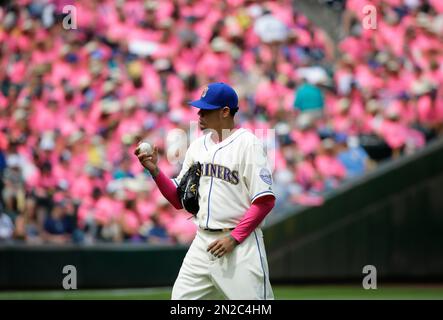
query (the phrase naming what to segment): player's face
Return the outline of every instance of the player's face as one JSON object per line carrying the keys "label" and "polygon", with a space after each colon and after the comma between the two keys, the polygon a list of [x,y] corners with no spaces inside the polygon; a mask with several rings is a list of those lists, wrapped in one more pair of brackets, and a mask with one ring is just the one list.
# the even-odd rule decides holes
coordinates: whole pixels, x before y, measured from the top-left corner
{"label": "player's face", "polygon": [[200,109],[198,113],[199,117],[199,126],[201,130],[210,129],[216,129],[220,126],[221,116],[221,109],[212,110],[208,110]]}

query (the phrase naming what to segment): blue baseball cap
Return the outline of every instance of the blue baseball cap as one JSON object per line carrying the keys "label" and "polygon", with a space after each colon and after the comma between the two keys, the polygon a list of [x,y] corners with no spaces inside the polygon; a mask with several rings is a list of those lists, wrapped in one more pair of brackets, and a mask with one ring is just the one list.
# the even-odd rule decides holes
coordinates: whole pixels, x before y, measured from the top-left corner
{"label": "blue baseball cap", "polygon": [[226,106],[232,109],[238,109],[238,97],[234,89],[230,86],[222,82],[218,82],[209,84],[204,90],[199,100],[189,102],[189,104],[197,108],[207,110],[213,110],[221,108]]}

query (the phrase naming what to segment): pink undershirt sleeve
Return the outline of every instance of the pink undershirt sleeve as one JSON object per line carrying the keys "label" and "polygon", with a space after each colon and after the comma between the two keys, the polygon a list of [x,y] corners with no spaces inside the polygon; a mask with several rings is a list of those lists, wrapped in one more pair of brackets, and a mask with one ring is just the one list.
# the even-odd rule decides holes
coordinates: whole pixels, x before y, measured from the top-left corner
{"label": "pink undershirt sleeve", "polygon": [[239,223],[231,233],[231,236],[235,239],[240,243],[244,241],[255,229],[263,220],[270,211],[271,211],[275,204],[275,197],[271,196],[263,196],[258,199],[252,203],[251,207],[247,210],[245,214]]}
{"label": "pink undershirt sleeve", "polygon": [[178,196],[177,191],[177,189],[174,183],[161,171],[159,171],[159,173],[154,179],[154,180],[163,196],[178,210],[183,208]]}

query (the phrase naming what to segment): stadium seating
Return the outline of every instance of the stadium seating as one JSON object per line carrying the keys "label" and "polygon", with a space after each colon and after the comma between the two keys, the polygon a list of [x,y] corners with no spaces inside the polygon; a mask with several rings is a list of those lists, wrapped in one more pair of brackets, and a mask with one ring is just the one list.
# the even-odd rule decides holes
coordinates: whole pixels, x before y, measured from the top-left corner
{"label": "stadium seating", "polygon": [[[46,1],[20,0],[0,8],[0,140],[1,210],[0,241],[25,241],[29,243],[79,243],[114,242],[189,243],[194,236],[195,226],[184,211],[177,212],[164,199],[132,153],[139,140],[149,140],[160,148],[162,170],[171,177],[178,173],[181,164],[175,160],[180,150],[172,148],[169,139],[174,128],[191,134],[197,112],[187,105],[188,101],[198,97],[205,84],[212,81],[226,81],[236,88],[239,94],[238,124],[249,129],[275,129],[275,141],[268,135],[265,140],[272,161],[277,199],[276,212],[288,204],[315,206],[322,204],[322,194],[375,168],[379,162],[410,155],[443,133],[443,90],[439,84],[443,81],[442,56],[443,7],[438,0],[430,1],[348,1],[343,14],[343,38],[338,45],[341,52],[336,56],[326,32],[316,27],[302,14],[294,10],[290,1],[209,0],[131,1],[75,1],[74,11],[65,10],[70,1]],[[362,28],[363,6],[371,4],[378,9],[376,30]]]}

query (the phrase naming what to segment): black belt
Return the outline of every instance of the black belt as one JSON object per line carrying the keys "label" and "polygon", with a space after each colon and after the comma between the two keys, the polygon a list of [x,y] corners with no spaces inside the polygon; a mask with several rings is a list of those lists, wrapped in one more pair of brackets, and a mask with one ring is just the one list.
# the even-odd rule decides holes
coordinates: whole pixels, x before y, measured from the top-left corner
{"label": "black belt", "polygon": [[226,232],[234,230],[234,228],[227,228],[217,229],[205,228],[201,227],[199,228],[205,231],[212,232]]}

